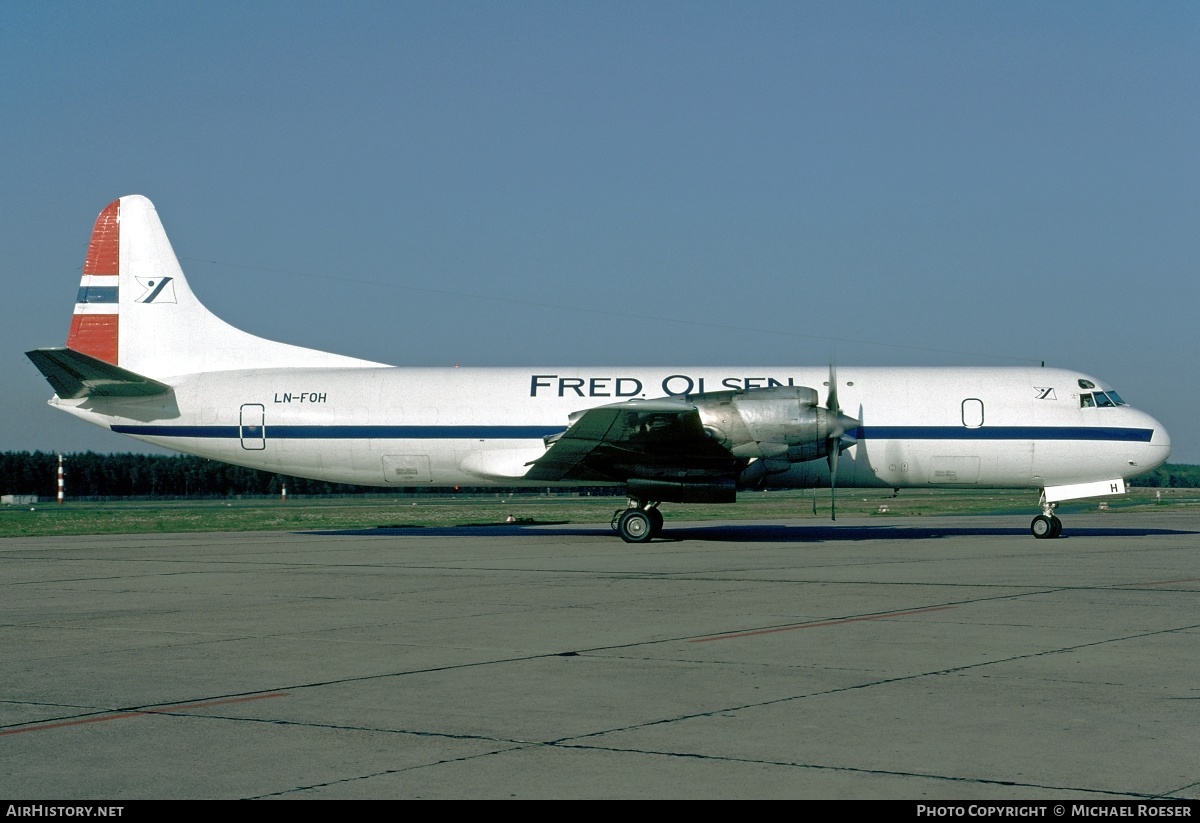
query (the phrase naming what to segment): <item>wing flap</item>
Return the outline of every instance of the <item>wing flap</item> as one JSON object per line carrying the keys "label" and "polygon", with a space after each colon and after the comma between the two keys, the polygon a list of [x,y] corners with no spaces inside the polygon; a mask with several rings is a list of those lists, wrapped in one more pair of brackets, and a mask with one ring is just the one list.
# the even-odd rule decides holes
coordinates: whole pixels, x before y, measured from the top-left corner
{"label": "wing flap", "polygon": [[33,350],[25,353],[48,381],[61,399],[74,399],[91,396],[112,397],[127,397],[152,396],[166,393],[171,390],[170,386],[72,349],[59,347]]}

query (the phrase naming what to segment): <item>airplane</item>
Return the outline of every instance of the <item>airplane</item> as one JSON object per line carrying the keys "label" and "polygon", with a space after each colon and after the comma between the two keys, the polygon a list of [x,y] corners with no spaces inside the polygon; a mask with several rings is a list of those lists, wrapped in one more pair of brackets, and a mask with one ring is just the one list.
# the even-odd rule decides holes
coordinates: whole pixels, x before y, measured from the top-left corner
{"label": "airplane", "polygon": [[741,490],[828,487],[836,510],[836,488],[1028,488],[1041,494],[1029,531],[1038,539],[1058,538],[1063,527],[1054,510],[1061,501],[1126,493],[1125,480],[1160,466],[1170,455],[1170,439],[1163,426],[1095,377],[1068,369],[1037,367],[686,367],[406,368],[266,340],[232,327],[206,309],[190,288],[152,202],[135,194],[106,205],[94,224],[65,346],[26,352],[54,389],[50,405],[99,426],[157,446],[269,472],[367,486],[623,487],[629,504],[614,515],[612,527],[626,543],[645,543],[663,533],[662,502],[731,503]]}

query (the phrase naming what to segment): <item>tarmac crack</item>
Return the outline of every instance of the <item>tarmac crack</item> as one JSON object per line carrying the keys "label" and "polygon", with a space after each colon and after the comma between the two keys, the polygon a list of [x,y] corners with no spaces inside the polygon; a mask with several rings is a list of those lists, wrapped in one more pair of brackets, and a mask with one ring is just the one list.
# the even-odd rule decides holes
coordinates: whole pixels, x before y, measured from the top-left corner
{"label": "tarmac crack", "polygon": [[554,741],[534,742],[505,740],[501,738],[392,730],[361,729],[357,727],[321,727],[363,731],[383,731],[401,734],[475,740],[513,744],[497,750],[450,758],[445,758],[401,768],[389,769],[257,795],[245,799],[261,799],[283,796],[439,767],[444,765],[500,756],[534,748],[564,749],[754,765],[886,777],[913,778],[980,786],[1004,786],[1049,791],[1071,792],[1101,797],[1151,799],[1168,799],[1192,786],[1181,787],[1166,793],[1148,793],[1117,789],[1029,782],[900,770],[895,770],[759,758],[751,758],[654,749],[589,745]]}
{"label": "tarmac crack", "polygon": [[558,742],[587,739],[613,733],[630,731],[689,720],[712,717],[720,714],[783,704],[794,701],[836,694],[932,677],[943,676],[1018,661],[1059,654],[1131,640],[1186,631],[1200,627],[1196,624],[1187,626],[1144,632],[1096,641],[1017,655],[969,664],[881,679],[845,686],[733,706],[728,706],[600,731],[562,739]]}
{"label": "tarmac crack", "polygon": [[964,777],[930,773],[845,766],[754,758],[749,758],[634,748],[595,746],[563,743],[551,743],[555,747],[605,751],[616,753],[630,753],[775,766],[885,776],[925,779],[983,785],[997,785],[1046,790],[1052,790],[1151,799],[1162,798],[1166,795],[1072,786],[1064,786],[973,777]]}
{"label": "tarmac crack", "polygon": [[377,772],[309,785],[296,787],[290,789],[244,798],[245,799],[264,799],[285,796],[300,792],[309,791],[332,786],[355,783],[382,777],[391,776],[453,763],[467,762],[523,749],[530,746],[513,746],[502,751],[483,753],[452,758],[447,758],[402,768],[382,770]]}

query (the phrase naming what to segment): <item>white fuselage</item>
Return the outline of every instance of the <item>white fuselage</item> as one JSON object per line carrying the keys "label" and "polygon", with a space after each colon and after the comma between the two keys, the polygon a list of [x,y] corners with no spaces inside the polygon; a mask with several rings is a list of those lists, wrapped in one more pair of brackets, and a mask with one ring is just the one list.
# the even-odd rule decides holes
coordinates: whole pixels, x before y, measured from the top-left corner
{"label": "white fuselage", "polygon": [[[812,387],[824,399],[830,372],[825,367],[633,368],[446,368],[340,367],[217,371],[160,378],[174,389],[169,395],[136,399],[94,397],[50,402],[87,420],[156,445],[240,465],[314,479],[370,485],[554,485],[543,480],[523,481],[530,463],[546,453],[544,438],[564,431],[572,412],[627,400],[791,385]],[[840,407],[861,424],[852,434],[857,441],[841,454],[837,483],[848,487],[977,486],[1043,488],[1135,476],[1160,465],[1169,455],[1170,442],[1163,427],[1148,415],[1129,406],[1081,407],[1081,379],[1103,387],[1096,378],[1068,370],[1044,368],[924,368],[840,367],[837,374]],[[763,478],[767,487],[829,485],[827,461],[816,458]]]}

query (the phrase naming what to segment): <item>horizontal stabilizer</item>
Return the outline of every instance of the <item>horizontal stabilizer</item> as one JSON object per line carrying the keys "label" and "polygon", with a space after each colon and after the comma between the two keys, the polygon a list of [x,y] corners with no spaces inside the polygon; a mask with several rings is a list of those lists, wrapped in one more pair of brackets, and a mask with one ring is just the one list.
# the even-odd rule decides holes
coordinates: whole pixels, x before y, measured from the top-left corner
{"label": "horizontal stabilizer", "polygon": [[169,386],[72,349],[59,347],[33,350],[25,353],[46,378],[61,399],[75,399],[89,396],[120,397],[153,396],[171,391]]}

